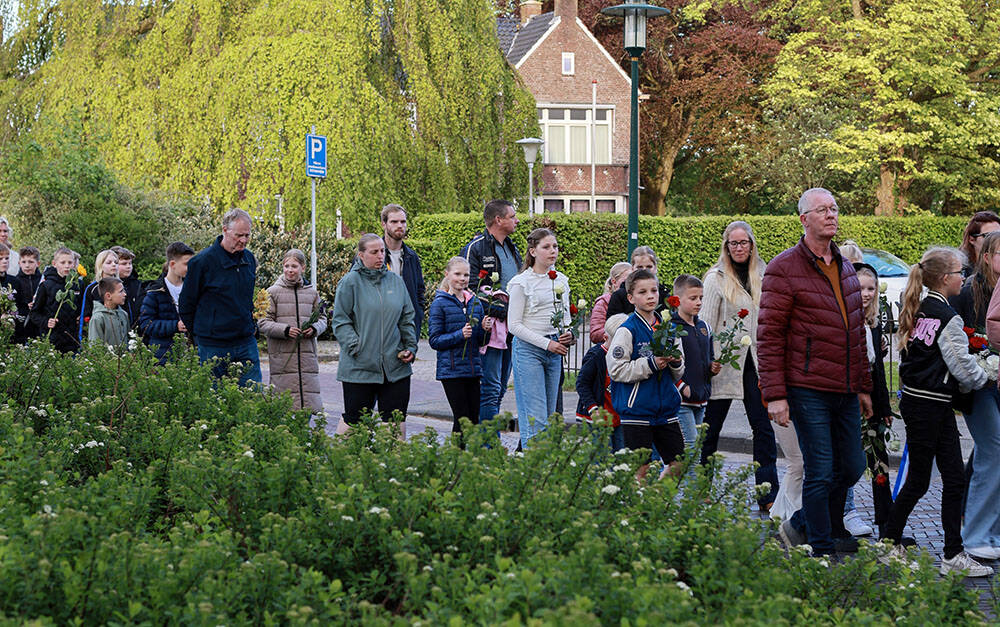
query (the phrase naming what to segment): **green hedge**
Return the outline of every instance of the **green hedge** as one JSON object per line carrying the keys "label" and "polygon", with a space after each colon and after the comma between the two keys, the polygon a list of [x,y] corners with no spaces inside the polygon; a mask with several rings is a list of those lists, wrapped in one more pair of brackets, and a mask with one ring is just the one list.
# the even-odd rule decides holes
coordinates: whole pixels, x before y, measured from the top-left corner
{"label": "green hedge", "polygon": [[[639,222],[639,244],[652,246],[660,256],[660,274],[668,280],[680,273],[703,274],[718,258],[723,230],[733,219],[743,219],[753,227],[763,257],[767,260],[798,241],[802,229],[796,216],[745,216],[659,217],[641,216]],[[559,269],[569,276],[572,291],[590,299],[599,295],[610,266],[626,257],[625,215],[547,214],[530,218],[522,215],[520,226],[513,237],[523,254],[525,247],[525,236],[534,228],[541,226],[552,228],[558,235],[560,247]],[[839,241],[852,238],[862,246],[890,251],[909,263],[915,263],[928,246],[937,244],[958,245],[968,219],[964,217],[919,217],[893,218],[866,216],[842,216]],[[433,250],[425,251],[414,245],[421,256],[427,283],[437,282],[448,258],[458,252],[483,226],[480,214],[437,214],[416,217],[412,229],[413,237],[436,243]]]}

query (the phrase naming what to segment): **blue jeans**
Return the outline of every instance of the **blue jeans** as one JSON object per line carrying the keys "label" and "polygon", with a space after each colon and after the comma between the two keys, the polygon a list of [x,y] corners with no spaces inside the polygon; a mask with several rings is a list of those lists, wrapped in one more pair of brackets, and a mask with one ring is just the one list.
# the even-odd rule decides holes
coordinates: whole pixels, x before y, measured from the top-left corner
{"label": "blue jeans", "polygon": [[514,376],[519,428],[522,446],[527,450],[529,441],[547,427],[550,415],[555,411],[562,361],[561,356],[514,337],[512,349],[512,368]]}
{"label": "blue jeans", "polygon": [[962,537],[965,546],[973,548],[986,547],[1000,547],[1000,475],[996,472],[1000,463],[1000,394],[995,384],[989,382],[986,387],[973,393],[973,413],[966,416],[966,423],[975,444],[975,453],[972,465],[972,476],[969,482]]}
{"label": "blue jeans", "polygon": [[242,363],[246,368],[239,378],[239,384],[244,387],[251,382],[262,383],[262,378],[257,340],[251,336],[247,340],[228,346],[207,346],[202,344],[198,345],[199,358],[202,363],[218,358],[219,362],[212,368],[212,374],[217,378],[223,377],[228,371],[229,366],[234,363]]}
{"label": "blue jeans", "polygon": [[511,349],[499,349],[489,346],[481,357],[482,375],[480,393],[480,405],[479,422],[482,423],[493,419],[500,411],[500,406],[507,388],[511,370]]}
{"label": "blue jeans", "polygon": [[[698,425],[702,424],[706,408],[705,406],[696,407],[692,406],[687,406],[682,404],[678,411],[678,418],[685,445],[685,453],[689,453],[696,445],[698,434]],[[700,452],[695,452],[694,458],[694,462],[689,469],[689,475],[693,477],[696,473],[696,467],[700,459]]]}
{"label": "blue jeans", "polygon": [[[865,468],[865,459],[861,442],[860,424],[861,420],[859,403],[856,394],[824,392],[800,387],[788,387],[787,394],[791,420],[794,424],[803,458],[804,476],[802,492],[802,508],[792,516],[791,523],[798,529],[804,529],[815,554],[828,554],[833,552],[833,525],[841,530],[846,490],[860,478]],[[839,499],[830,497],[839,494]]]}

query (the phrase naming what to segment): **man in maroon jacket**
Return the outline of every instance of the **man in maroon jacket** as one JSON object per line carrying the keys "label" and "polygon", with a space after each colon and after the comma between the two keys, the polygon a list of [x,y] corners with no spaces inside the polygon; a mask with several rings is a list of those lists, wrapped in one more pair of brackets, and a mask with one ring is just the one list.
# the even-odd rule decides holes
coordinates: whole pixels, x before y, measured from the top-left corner
{"label": "man in maroon jacket", "polygon": [[856,545],[844,529],[842,519],[846,490],[860,478],[866,465],[860,435],[860,415],[871,416],[870,379],[859,282],[851,263],[842,258],[832,240],[837,234],[839,209],[831,192],[815,187],[802,194],[797,207],[804,234],[797,245],[782,252],[769,263],[763,279],[761,305],[757,335],[760,385],[770,418],[779,425],[794,424],[802,452],[804,465],[802,508],[780,526],[780,535],[787,545],[803,544],[807,537],[815,556],[856,549]]}

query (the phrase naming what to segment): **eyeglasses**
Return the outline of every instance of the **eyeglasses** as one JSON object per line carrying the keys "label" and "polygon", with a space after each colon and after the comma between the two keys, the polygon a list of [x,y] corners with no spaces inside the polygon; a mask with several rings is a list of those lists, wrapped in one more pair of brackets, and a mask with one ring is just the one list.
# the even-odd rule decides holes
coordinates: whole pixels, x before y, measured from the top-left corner
{"label": "eyeglasses", "polygon": [[959,270],[941,273],[945,276],[956,274],[960,275],[964,274],[964,270],[960,269]]}
{"label": "eyeglasses", "polygon": [[751,241],[747,240],[739,240],[735,241],[728,241],[727,244],[730,248],[746,248],[751,245]]}
{"label": "eyeglasses", "polygon": [[972,234],[969,235],[970,239],[975,240],[984,237],[990,233],[988,232],[982,232],[978,233]]}
{"label": "eyeglasses", "polygon": [[805,215],[811,213],[815,213],[818,215],[839,215],[839,208],[835,205],[832,206],[820,207],[805,211],[800,215]]}

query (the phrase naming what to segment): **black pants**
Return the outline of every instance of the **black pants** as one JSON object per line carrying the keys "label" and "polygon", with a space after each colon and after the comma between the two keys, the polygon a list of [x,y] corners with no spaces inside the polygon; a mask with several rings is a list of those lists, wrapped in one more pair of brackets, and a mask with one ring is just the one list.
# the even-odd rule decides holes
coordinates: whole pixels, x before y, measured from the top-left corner
{"label": "black pants", "polygon": [[478,424],[480,401],[480,377],[461,377],[441,380],[445,393],[453,414],[453,432],[461,432],[460,418],[466,417],[474,424]]}
{"label": "black pants", "polygon": [[909,462],[909,468],[906,480],[890,510],[885,528],[886,538],[899,542],[907,519],[918,501],[927,491],[935,458],[943,483],[941,502],[941,519],[945,537],[944,556],[948,560],[963,550],[961,531],[961,506],[964,487],[964,467],[954,411],[950,403],[919,398],[904,393],[900,403],[901,414],[905,423]]}
{"label": "black pants", "polygon": [[345,411],[342,418],[350,425],[359,424],[362,414],[366,411],[373,412],[377,410],[383,420],[388,420],[392,415],[394,411],[399,411],[404,421],[406,416],[410,393],[410,377],[408,376],[395,382],[384,381],[380,384],[342,382],[343,388]]}
{"label": "black pants", "polygon": [[[758,465],[755,475],[755,483],[759,485],[767,481],[771,487],[770,492],[759,499],[759,505],[768,505],[774,502],[779,486],[776,463],[777,455],[777,447],[774,432],[762,400],[762,396],[759,388],[757,371],[751,353],[748,352],[743,367],[743,400],[753,437],[753,459]],[[708,458],[717,451],[720,433],[732,403],[731,399],[717,399],[708,401],[705,414],[707,430],[702,452],[701,464],[705,464]]]}

